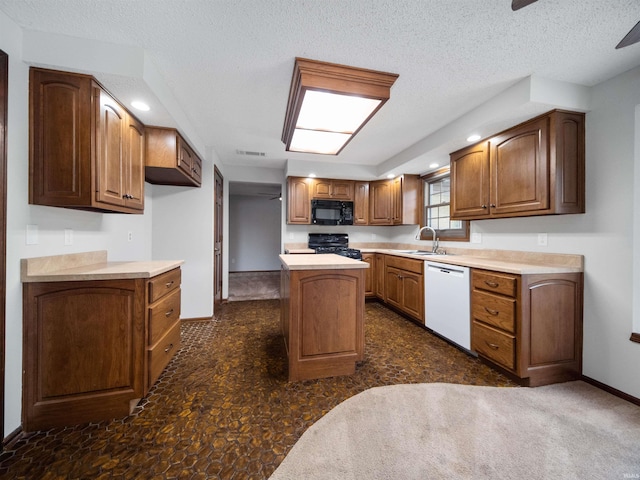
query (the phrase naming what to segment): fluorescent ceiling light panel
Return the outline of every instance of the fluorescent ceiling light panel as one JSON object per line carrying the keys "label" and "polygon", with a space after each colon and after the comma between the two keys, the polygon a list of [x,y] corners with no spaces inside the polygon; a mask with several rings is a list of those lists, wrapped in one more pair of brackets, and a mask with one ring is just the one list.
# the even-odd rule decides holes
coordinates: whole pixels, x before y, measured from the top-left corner
{"label": "fluorescent ceiling light panel", "polygon": [[287,151],[337,155],[351,139],[390,97],[390,88],[399,75],[298,58],[296,58],[282,136]]}

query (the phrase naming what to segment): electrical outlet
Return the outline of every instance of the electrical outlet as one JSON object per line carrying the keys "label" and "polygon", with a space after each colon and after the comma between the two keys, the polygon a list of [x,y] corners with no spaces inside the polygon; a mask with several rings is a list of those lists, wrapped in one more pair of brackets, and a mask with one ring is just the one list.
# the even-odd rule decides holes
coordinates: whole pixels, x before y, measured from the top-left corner
{"label": "electrical outlet", "polygon": [[132,242],[133,238],[133,232],[131,231],[129,231],[127,237],[128,242]]}
{"label": "electrical outlet", "polygon": [[482,237],[481,233],[477,232],[475,232],[471,234],[471,243],[475,243],[478,244],[482,242]]}
{"label": "electrical outlet", "polygon": [[38,238],[38,225],[32,225],[34,224],[30,225],[26,225],[26,245],[35,245],[39,243]]}
{"label": "electrical outlet", "polygon": [[73,245],[73,230],[71,229],[65,229],[64,232],[64,245],[67,246]]}
{"label": "electrical outlet", "polygon": [[547,246],[548,244],[548,237],[547,233],[539,233],[538,236],[537,242],[538,246]]}

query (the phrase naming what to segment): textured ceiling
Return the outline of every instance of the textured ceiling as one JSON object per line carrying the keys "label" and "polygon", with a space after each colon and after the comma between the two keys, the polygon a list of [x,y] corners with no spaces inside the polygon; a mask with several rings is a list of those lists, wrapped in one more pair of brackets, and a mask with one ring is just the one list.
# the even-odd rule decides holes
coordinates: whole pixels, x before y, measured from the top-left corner
{"label": "textured ceiling", "polygon": [[[153,64],[175,101],[171,109],[159,97],[152,100],[160,107],[141,118],[146,123],[183,127],[169,111],[182,110],[200,144],[213,148],[224,164],[282,167],[286,159],[378,166],[528,76],[592,86],[640,64],[640,43],[617,51],[614,46],[640,19],[640,0],[541,0],[515,13],[510,9],[510,0],[147,0],[0,0],[0,10],[27,31],[44,32],[140,48]],[[400,74],[387,104],[338,157],[286,153],[280,139],[293,65],[296,56],[391,72]],[[118,96],[145,90],[145,81],[101,73],[99,78]],[[264,152],[265,156],[239,155],[236,151]],[[424,165],[412,169],[428,170]]]}

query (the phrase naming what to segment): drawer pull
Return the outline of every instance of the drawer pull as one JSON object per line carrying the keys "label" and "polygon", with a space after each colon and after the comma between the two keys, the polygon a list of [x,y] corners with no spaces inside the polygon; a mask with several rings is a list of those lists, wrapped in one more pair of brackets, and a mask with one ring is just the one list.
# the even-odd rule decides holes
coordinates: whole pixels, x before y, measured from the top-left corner
{"label": "drawer pull", "polygon": [[173,349],[174,345],[173,343],[172,343],[168,345],[164,350],[165,353],[167,353]]}
{"label": "drawer pull", "polygon": [[499,285],[499,283],[495,282],[490,282],[492,281],[485,280],[484,283],[490,287],[495,288],[497,288]]}
{"label": "drawer pull", "polygon": [[165,317],[169,317],[174,313],[174,309],[172,309],[170,310],[165,313]]}
{"label": "drawer pull", "polygon": [[499,315],[499,311],[491,309],[485,306],[484,308],[486,312],[490,314],[495,316]]}
{"label": "drawer pull", "polygon": [[495,350],[497,350],[499,349],[499,345],[492,343],[490,343],[487,341],[484,342],[491,348]]}
{"label": "drawer pull", "polygon": [[166,288],[170,288],[174,283],[173,279],[172,281],[168,282],[164,285],[166,285]]}

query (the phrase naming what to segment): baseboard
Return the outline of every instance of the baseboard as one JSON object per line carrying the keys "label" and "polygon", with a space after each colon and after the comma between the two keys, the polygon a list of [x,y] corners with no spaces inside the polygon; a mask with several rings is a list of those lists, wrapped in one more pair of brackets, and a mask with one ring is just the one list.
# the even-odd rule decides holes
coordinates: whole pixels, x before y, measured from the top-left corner
{"label": "baseboard", "polygon": [[22,431],[22,427],[19,427],[16,429],[3,439],[2,444],[2,451],[9,449],[12,445],[14,443],[21,438]]}
{"label": "baseboard", "polygon": [[640,399],[616,389],[598,381],[591,378],[583,375],[582,380],[607,392],[611,394],[636,405],[640,406]]}

